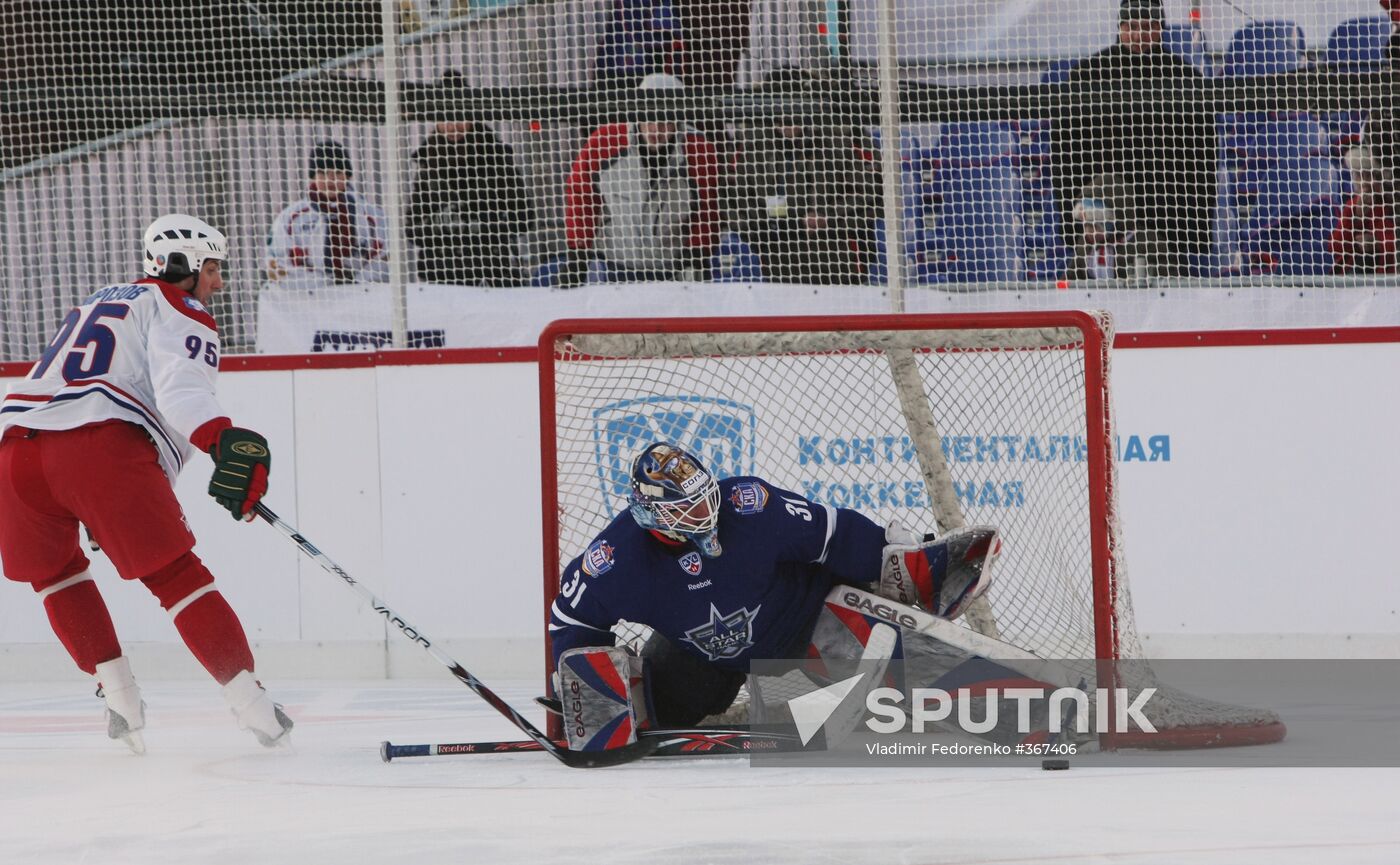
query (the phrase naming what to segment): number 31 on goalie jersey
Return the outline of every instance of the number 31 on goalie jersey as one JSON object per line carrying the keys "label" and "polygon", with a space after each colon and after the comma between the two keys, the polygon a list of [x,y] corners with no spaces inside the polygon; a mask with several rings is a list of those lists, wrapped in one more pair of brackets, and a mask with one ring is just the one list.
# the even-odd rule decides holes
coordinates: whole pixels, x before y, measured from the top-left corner
{"label": "number 31 on goalie jersey", "polygon": [[575,569],[571,580],[561,581],[560,595],[568,600],[568,604],[571,609],[576,609],[589,585],[582,581],[582,569]]}

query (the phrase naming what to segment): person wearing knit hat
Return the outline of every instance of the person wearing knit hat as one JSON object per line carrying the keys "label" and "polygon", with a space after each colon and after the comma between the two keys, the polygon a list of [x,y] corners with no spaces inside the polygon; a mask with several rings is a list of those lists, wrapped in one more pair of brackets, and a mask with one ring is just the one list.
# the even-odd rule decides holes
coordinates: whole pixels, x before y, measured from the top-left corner
{"label": "person wearing knit hat", "polygon": [[[669,146],[677,131],[677,124],[672,121],[644,121],[639,124],[639,134],[645,146],[656,149],[662,149]],[[684,87],[681,81],[674,76],[666,73],[652,73],[645,76],[638,86],[638,90],[662,93],[683,91]]]}
{"label": "person wearing knit hat", "polygon": [[[414,265],[418,278],[424,282],[505,287],[522,284],[523,275],[517,261],[522,240],[536,221],[534,202],[511,148],[485,120],[440,120],[412,155],[412,179],[406,223],[406,237],[415,248]],[[453,70],[443,75],[442,84],[452,87],[464,81],[460,73]]]}
{"label": "person wearing knit hat", "polygon": [[312,149],[309,161],[309,176],[314,178],[319,172],[334,171],[343,173],[347,179],[354,177],[353,166],[348,152],[344,146],[337,141],[319,141]]}
{"label": "person wearing knit hat", "polygon": [[[1206,83],[1196,68],[1164,45],[1165,16],[1161,0],[1120,0],[1116,42],[1074,65],[1061,87],[1066,97],[1051,122],[1051,178],[1060,212],[1060,228],[1065,246],[1075,250],[1074,262],[1094,262],[1094,275],[1112,275],[1123,270],[1135,276],[1188,276],[1210,266],[1213,250],[1217,150],[1214,118],[1205,97]],[[1112,213],[1113,236],[1121,239],[1113,250],[1092,247],[1103,239],[1103,216]],[[1070,278],[1086,278],[1083,266],[1072,268]]]}
{"label": "person wearing knit hat", "polygon": [[288,206],[278,216],[269,232],[265,268],[269,282],[309,287],[330,283],[377,282],[387,281],[387,223],[383,211],[351,187],[354,169],[349,150],[341,142],[325,139],[314,143],[307,158],[308,196]]}
{"label": "person wearing knit hat", "polygon": [[1140,52],[1161,43],[1165,17],[1163,6],[1161,0],[1121,0],[1118,19],[1120,44],[1135,52]]}
{"label": "person wearing knit hat", "polygon": [[1154,20],[1160,22],[1166,20],[1162,0],[1121,0],[1119,11],[1119,19],[1120,23],[1127,20]]}
{"label": "person wearing knit hat", "polygon": [[[670,119],[610,124],[595,129],[574,160],[565,185],[565,229],[569,255],[561,265],[558,283],[568,287],[582,282],[591,262],[601,259],[609,281],[652,281],[703,277],[719,237],[718,160],[713,145],[701,132]],[[639,90],[651,92],[642,101],[683,91],[680,80],[666,73],[651,73],[640,82]]]}

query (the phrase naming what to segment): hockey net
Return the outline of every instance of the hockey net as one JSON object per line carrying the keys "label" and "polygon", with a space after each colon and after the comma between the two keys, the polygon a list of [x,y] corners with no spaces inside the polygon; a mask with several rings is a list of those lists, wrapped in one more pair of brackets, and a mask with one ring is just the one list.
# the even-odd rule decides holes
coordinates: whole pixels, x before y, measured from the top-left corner
{"label": "hockey net", "polygon": [[[1117,512],[1108,366],[1111,326],[1106,315],[1069,312],[837,318],[571,321],[553,324],[540,339],[546,608],[556,595],[560,572],[626,504],[629,465],[638,448],[655,439],[671,439],[696,452],[720,477],[753,473],[820,503],[856,509],[882,525],[894,521],[916,530],[946,530],[965,524],[998,525],[1006,542],[992,590],[962,621],[968,626],[1049,659],[1142,659],[1127,580]],[[1220,704],[1160,689],[1147,715],[1161,733],[1149,740],[1118,736],[1110,747],[1192,747],[1272,741],[1284,731],[1273,713]],[[1136,663],[1120,684],[1134,688],[1157,684],[1149,666]],[[621,623],[618,639],[634,638],[641,623]]]}

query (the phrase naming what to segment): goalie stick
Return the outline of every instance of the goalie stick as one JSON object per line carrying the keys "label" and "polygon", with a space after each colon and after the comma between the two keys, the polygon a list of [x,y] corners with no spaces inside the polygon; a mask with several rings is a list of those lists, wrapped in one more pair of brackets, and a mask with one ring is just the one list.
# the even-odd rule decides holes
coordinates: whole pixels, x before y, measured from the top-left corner
{"label": "goalie stick", "polygon": [[302,551],[366,600],[374,611],[400,630],[410,641],[422,646],[426,652],[445,667],[461,682],[522,730],[537,746],[568,766],[579,768],[603,767],[629,762],[645,756],[655,750],[658,744],[656,740],[643,738],[628,746],[605,751],[589,752],[572,751],[547,737],[512,707],[457,662],[435,647],[430,639],[353,578],[291,526],[260,502],[254,506],[254,512],[296,544]]}
{"label": "goalie stick", "polygon": [[[825,750],[826,744],[819,736],[804,747],[796,736],[788,733],[756,731],[742,728],[698,727],[639,731],[641,740],[655,740],[656,748],[648,757],[740,756],[760,752],[768,753]],[[523,740],[453,743],[397,745],[387,741],[380,743],[380,758],[386,763],[398,758],[530,752],[542,750],[538,742]]]}

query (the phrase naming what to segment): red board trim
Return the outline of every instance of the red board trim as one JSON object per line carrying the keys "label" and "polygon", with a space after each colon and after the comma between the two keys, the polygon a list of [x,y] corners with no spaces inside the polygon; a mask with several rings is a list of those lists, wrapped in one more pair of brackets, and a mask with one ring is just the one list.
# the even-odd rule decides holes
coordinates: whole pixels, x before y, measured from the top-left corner
{"label": "red board trim", "polygon": [[[401,350],[374,352],[338,352],[291,355],[229,355],[221,359],[220,370],[227,372],[360,368],[383,366],[411,366],[448,364],[533,363],[538,361],[538,346],[512,347]],[[1122,333],[1114,339],[1114,349],[1254,346],[1400,343],[1400,327],[1367,327],[1363,328],[1325,328],[1282,330],[1253,330],[1198,332]],[[0,363],[0,377],[22,377],[32,369],[33,361]]]}

